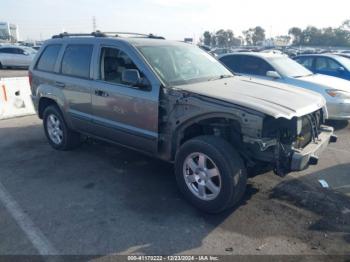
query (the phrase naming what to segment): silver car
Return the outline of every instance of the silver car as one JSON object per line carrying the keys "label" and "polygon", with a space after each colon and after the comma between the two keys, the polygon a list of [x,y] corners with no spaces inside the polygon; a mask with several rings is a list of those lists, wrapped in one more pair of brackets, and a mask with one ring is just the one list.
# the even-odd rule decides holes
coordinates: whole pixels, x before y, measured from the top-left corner
{"label": "silver car", "polygon": [[236,205],[244,194],[247,178],[246,165],[264,164],[271,165],[277,175],[282,176],[318,163],[318,157],[330,142],[336,142],[337,137],[333,135],[333,128],[322,125],[327,115],[325,99],[318,94],[279,83],[259,83],[255,80],[243,80],[235,76],[214,58],[196,46],[167,40],[153,35],[143,35],[137,34],[133,37],[125,37],[128,33],[107,33],[95,32],[91,34],[60,34],[45,42],[29,69],[29,77],[34,106],[43,123],[46,136],[51,146],[58,150],[72,149],[80,144],[82,134],[125,146],[175,164],[175,175],[180,189],[187,199],[198,208],[207,212],[216,213]]}
{"label": "silver car", "polygon": [[222,62],[232,71],[246,76],[253,77],[289,84],[298,87],[307,89],[319,93],[324,96],[327,102],[327,106],[329,115],[329,119],[340,120],[350,120],[350,81],[326,75],[314,74],[310,71],[295,61],[285,56],[265,53],[233,53],[220,56],[219,59]]}
{"label": "silver car", "polygon": [[33,49],[28,47],[14,46],[0,46],[0,68],[11,67],[29,67],[37,52]]}

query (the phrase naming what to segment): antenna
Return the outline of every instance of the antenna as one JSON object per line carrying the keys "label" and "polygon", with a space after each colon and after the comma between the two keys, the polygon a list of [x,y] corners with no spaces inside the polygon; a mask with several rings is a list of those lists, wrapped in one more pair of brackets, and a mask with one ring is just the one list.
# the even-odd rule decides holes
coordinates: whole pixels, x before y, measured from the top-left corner
{"label": "antenna", "polygon": [[97,29],[96,18],[94,15],[92,19],[93,32],[96,32]]}

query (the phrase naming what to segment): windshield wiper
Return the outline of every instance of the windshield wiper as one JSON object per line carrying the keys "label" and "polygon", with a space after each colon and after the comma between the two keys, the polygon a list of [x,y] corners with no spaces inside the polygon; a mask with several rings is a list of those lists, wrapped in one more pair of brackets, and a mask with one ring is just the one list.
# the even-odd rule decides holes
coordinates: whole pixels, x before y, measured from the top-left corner
{"label": "windshield wiper", "polygon": [[232,75],[220,75],[220,76],[209,78],[208,81],[213,81],[222,79],[226,78],[230,78],[234,76]]}

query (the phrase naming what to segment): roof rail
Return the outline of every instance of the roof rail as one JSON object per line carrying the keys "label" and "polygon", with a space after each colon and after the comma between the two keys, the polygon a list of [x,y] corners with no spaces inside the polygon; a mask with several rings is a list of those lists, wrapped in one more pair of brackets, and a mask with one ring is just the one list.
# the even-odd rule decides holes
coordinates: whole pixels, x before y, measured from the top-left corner
{"label": "roof rail", "polygon": [[102,32],[103,34],[108,35],[112,35],[116,37],[123,35],[129,35],[138,37],[143,38],[161,39],[165,39],[164,37],[155,35],[151,33],[150,34],[146,34],[130,32]]}
{"label": "roof rail", "polygon": [[95,31],[97,32],[87,33],[70,33],[64,32],[53,36],[52,39],[68,37],[99,37],[103,37],[107,36],[99,31]]}
{"label": "roof rail", "polygon": [[55,35],[51,38],[54,39],[68,37],[104,37],[111,36],[118,37],[122,35],[129,35],[138,37],[142,38],[161,39],[165,39],[165,38],[161,36],[157,36],[152,34],[146,34],[127,32],[105,32],[95,31],[97,32],[87,33],[70,33],[64,32],[57,35]]}

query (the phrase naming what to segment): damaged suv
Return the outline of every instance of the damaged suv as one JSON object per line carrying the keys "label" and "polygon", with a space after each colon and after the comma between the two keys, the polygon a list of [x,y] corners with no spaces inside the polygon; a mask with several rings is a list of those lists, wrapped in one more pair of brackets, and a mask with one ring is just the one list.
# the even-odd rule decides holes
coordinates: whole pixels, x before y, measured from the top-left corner
{"label": "damaged suv", "polygon": [[319,155],[329,143],[337,141],[332,128],[323,125],[327,114],[324,98],[315,93],[296,89],[283,84],[241,78],[232,74],[227,68],[200,48],[184,43],[168,41],[152,35],[139,35],[124,38],[120,33],[111,35],[97,32],[87,35],[61,34],[46,42],[30,68],[29,73],[33,101],[39,117],[43,120],[45,134],[52,147],[59,150],[69,150],[80,144],[82,135],[101,139],[131,148],[175,164],[176,179],[183,194],[195,206],[207,212],[216,213],[236,205],[244,194],[247,178],[247,168],[263,163],[271,165],[277,175],[283,176],[292,171],[302,170],[312,164],[317,164]]}

